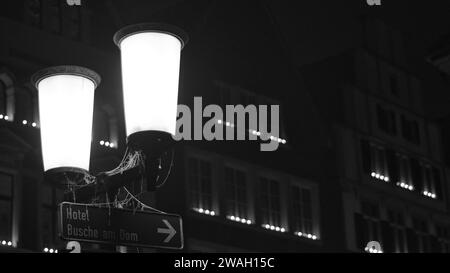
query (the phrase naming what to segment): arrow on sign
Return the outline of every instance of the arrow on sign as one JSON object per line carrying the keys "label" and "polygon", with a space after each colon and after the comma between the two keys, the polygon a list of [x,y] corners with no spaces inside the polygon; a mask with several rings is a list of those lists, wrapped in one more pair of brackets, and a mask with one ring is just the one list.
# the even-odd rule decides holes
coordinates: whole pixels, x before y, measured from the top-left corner
{"label": "arrow on sign", "polygon": [[172,226],[167,220],[164,219],[162,220],[168,228],[158,228],[157,231],[158,233],[169,234],[164,241],[164,243],[168,243],[173,238],[176,233],[176,231]]}

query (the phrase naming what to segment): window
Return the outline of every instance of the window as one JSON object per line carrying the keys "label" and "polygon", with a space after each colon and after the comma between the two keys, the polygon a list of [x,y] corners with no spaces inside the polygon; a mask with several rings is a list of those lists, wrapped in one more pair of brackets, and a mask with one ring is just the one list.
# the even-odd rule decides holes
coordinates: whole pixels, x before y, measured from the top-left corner
{"label": "window", "polygon": [[392,210],[388,210],[388,216],[391,228],[392,235],[393,239],[394,252],[397,253],[406,253],[408,248],[407,247],[407,237],[405,222],[403,214]]}
{"label": "window", "polygon": [[363,229],[364,229],[363,234],[365,234],[364,241],[367,243],[371,241],[376,241],[380,242],[381,237],[380,222],[380,213],[378,205],[365,201],[362,204],[362,213],[364,222]]}
{"label": "window", "polygon": [[191,196],[191,204],[194,208],[199,209],[203,209],[212,210],[213,203],[212,196],[212,167],[210,162],[203,160],[195,158],[189,158],[188,163],[189,176],[189,180]]}
{"label": "window", "polygon": [[375,144],[368,141],[362,138],[361,143],[361,148],[363,168],[365,173],[375,178],[385,181],[389,181],[388,159],[386,150],[380,145]]}
{"label": "window", "polygon": [[443,199],[443,195],[441,177],[441,171],[436,167],[434,167],[429,164],[421,162],[416,159],[411,159],[410,162],[411,166],[412,180],[416,189],[421,193],[426,196],[435,199]]}
{"label": "window", "polygon": [[404,138],[408,141],[417,145],[420,145],[420,133],[418,121],[414,120],[409,120],[403,115],[401,115],[402,133],[403,138]]}
{"label": "window", "polygon": [[49,186],[45,185],[42,188],[42,203],[41,218],[42,240],[45,247],[52,247],[54,244],[55,227],[56,223],[56,217],[57,207],[55,199],[55,190]]}
{"label": "window", "polygon": [[60,34],[62,31],[62,10],[61,3],[63,1],[57,0],[50,0],[48,4],[50,22],[51,32],[52,32],[56,34]]}
{"label": "window", "polygon": [[422,174],[423,188],[424,191],[433,192],[434,192],[434,181],[431,167],[428,165],[422,164],[421,167]]}
{"label": "window", "polygon": [[301,232],[304,234],[314,234],[313,220],[312,199],[312,194],[311,189],[303,187],[299,185],[291,185],[291,196],[293,213],[294,219],[294,227],[296,232]]}
{"label": "window", "polygon": [[226,186],[228,190],[228,213],[229,215],[241,218],[248,219],[248,209],[247,184],[246,177],[245,173],[239,170],[229,167],[225,167],[225,180]]}
{"label": "window", "polygon": [[385,109],[378,104],[377,104],[376,108],[377,116],[378,128],[390,135],[395,136],[397,135],[397,128],[396,115],[394,111]]}
{"label": "window", "polygon": [[4,173],[0,173],[0,240],[5,240],[9,241],[12,237],[12,216],[13,206],[12,202],[13,192],[13,177],[10,175]]}
{"label": "window", "polygon": [[402,155],[398,155],[399,169],[400,182],[402,182],[409,185],[411,184],[411,172],[410,161],[408,157]]}
{"label": "window", "polygon": [[414,228],[417,241],[418,252],[420,252],[424,253],[431,252],[431,243],[427,222],[423,220],[417,218],[413,218],[413,228]]}
{"label": "window", "polygon": [[20,121],[25,120],[29,122],[34,120],[35,101],[32,93],[30,89],[24,87],[22,88],[17,88],[16,91],[16,99],[15,103],[16,103],[15,111],[16,111],[15,115],[15,119]]}
{"label": "window", "polygon": [[42,0],[27,0],[25,3],[25,7],[26,19],[28,23],[32,26],[40,28],[42,27]]}
{"label": "window", "polygon": [[1,81],[0,82],[0,115],[6,115],[7,113],[7,95],[6,88],[5,84]]}
{"label": "window", "polygon": [[68,28],[68,36],[76,40],[81,39],[81,7],[73,7],[75,8],[71,8],[69,14],[68,13],[69,18],[67,18],[69,27]]}
{"label": "window", "polygon": [[436,228],[439,246],[442,253],[450,253],[450,236],[448,227],[442,226],[437,226]]}
{"label": "window", "polygon": [[435,199],[437,198],[442,199],[442,192],[441,188],[440,175],[441,175],[439,169],[433,167],[427,164],[421,163],[420,167],[422,180],[422,193],[427,196],[432,198]]}
{"label": "window", "polygon": [[[380,218],[380,211],[378,205],[374,203],[367,201],[361,201],[361,213],[356,212],[354,215],[354,225],[355,231],[356,247],[361,251],[367,251],[366,247],[369,242],[374,241],[382,243],[382,222]],[[392,234],[390,231],[386,234]],[[384,246],[382,245],[384,251]]]}
{"label": "window", "polygon": [[375,144],[371,144],[371,148],[370,152],[371,158],[371,166],[372,172],[374,172],[385,177],[388,176],[387,165],[386,154],[386,150],[381,146]]}
{"label": "window", "polygon": [[263,224],[267,224],[272,225],[276,227],[281,227],[281,208],[280,187],[279,182],[275,180],[265,178],[261,178],[260,183],[261,204],[260,205],[261,211],[261,215]]}

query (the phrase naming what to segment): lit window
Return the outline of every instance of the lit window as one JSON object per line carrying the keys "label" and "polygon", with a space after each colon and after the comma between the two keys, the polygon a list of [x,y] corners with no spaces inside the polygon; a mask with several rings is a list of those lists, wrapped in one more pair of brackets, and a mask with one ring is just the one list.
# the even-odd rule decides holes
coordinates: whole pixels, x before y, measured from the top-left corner
{"label": "lit window", "polygon": [[303,187],[299,185],[291,185],[291,194],[292,206],[294,217],[294,226],[295,230],[304,234],[314,234],[313,208],[312,199],[312,193],[311,189]]}
{"label": "lit window", "polygon": [[281,210],[280,187],[279,182],[275,180],[265,178],[261,178],[260,182],[260,186],[261,202],[260,207],[263,223],[268,224],[275,227],[281,227]]}
{"label": "lit window", "polygon": [[188,172],[189,182],[191,197],[191,203],[192,207],[204,211],[208,210],[212,211],[213,207],[212,186],[212,167],[210,162],[201,159],[195,158],[188,158]]}
{"label": "lit window", "polygon": [[248,195],[247,197],[248,191],[246,178],[246,174],[242,171],[229,167],[225,167],[225,181],[227,189],[228,209],[228,214],[232,216],[240,218],[241,221],[246,223],[249,218]]}

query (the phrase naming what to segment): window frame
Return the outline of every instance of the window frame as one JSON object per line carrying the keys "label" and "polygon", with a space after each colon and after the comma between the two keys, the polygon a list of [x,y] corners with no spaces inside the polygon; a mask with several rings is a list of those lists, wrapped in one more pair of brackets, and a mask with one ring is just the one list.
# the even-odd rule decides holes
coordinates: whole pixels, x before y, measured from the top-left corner
{"label": "window frame", "polygon": [[[226,209],[227,215],[233,216],[250,220],[251,206],[250,189],[250,181],[248,173],[244,168],[240,168],[234,165],[229,163],[225,163],[223,167],[224,173],[224,177],[226,197]],[[245,190],[243,194],[245,200],[239,200],[238,185],[237,186],[236,175],[238,173],[242,173],[244,178],[243,182]],[[227,169],[231,170],[233,174],[233,184],[231,189],[228,181],[227,180]],[[231,192],[233,192],[233,196],[231,196]],[[243,206],[242,208],[239,206]]]}
{"label": "window frame", "polygon": [[[214,164],[213,160],[209,160],[205,157],[195,154],[188,154],[186,160],[186,166],[188,187],[189,197],[189,206],[193,209],[197,209],[212,210],[218,213],[214,209],[215,205],[214,194]],[[209,186],[209,193],[203,192],[202,180],[199,174],[201,171],[200,162],[205,162],[209,165],[210,169]],[[197,190],[193,190],[192,177],[195,176],[190,170],[192,170],[190,163],[191,160],[194,160],[198,162],[196,168],[198,173],[195,180],[195,186]],[[204,196],[209,196],[208,200],[204,200]]]}
{"label": "window frame", "polygon": [[[265,175],[259,175],[258,180],[258,194],[260,202],[259,203],[259,216],[263,225],[267,224],[272,225],[276,227],[282,227],[283,219],[283,215],[282,192],[282,186],[281,179],[277,177],[273,177]],[[278,195],[273,195],[272,183],[276,184],[278,189]],[[278,199],[276,203],[278,203],[278,212],[274,206],[274,199]],[[266,201],[269,201],[266,205],[264,198],[265,195],[267,195]],[[267,185],[265,188],[262,184],[267,181]],[[264,191],[267,190],[267,193]]]}
{"label": "window frame", "polygon": [[[315,207],[315,189],[311,186],[300,183],[290,183],[290,191],[291,193],[289,197],[292,214],[293,219],[292,220],[291,225],[294,229],[295,232],[301,232],[304,234],[311,234],[316,235],[316,229],[317,221],[314,209]],[[304,213],[305,213],[302,208],[306,202],[303,199],[303,191],[305,190],[309,191],[310,205],[309,203],[310,209],[310,219],[305,220]],[[297,205],[297,199],[296,201],[293,195],[294,193],[293,187],[294,188],[299,191],[299,195],[302,200]],[[309,220],[310,228],[308,231],[307,224]],[[296,209],[300,207],[300,212]]]}

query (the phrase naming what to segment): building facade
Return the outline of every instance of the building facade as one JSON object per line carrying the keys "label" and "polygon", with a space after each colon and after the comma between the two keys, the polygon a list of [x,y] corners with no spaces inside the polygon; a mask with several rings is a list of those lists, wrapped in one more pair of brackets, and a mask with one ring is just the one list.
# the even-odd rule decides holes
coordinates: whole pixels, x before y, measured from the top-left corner
{"label": "building facade", "polygon": [[[90,169],[93,174],[115,168],[119,163],[126,146],[122,101],[119,50],[112,44],[112,34],[122,26],[143,21],[164,21],[183,27],[190,35],[189,43],[182,52],[179,103],[193,108],[194,97],[201,97],[204,105],[280,105],[280,131],[272,135],[279,148],[272,152],[260,152],[260,141],[180,141],[176,146],[169,178],[157,192],[140,195],[141,201],[160,210],[181,215],[183,219],[186,252],[364,252],[368,241],[380,241],[384,252],[431,252],[448,250],[448,230],[447,172],[443,159],[440,128],[426,114],[421,99],[426,81],[407,69],[408,65],[400,33],[395,33],[384,25],[368,19],[361,32],[367,34],[360,48],[299,69],[295,65],[276,19],[266,1],[246,1],[238,6],[228,1],[169,1],[162,3],[141,2],[134,6],[118,1],[81,1],[81,6],[68,6],[66,1],[22,0],[12,2],[0,13],[0,75],[0,243],[0,251],[23,251],[64,250],[66,242],[58,238],[57,206],[63,201],[63,192],[54,189],[44,181],[40,147],[38,95],[28,80],[34,72],[47,66],[73,64],[91,68],[102,76],[103,82],[96,91]],[[157,250],[82,244],[82,251],[152,252]],[[232,120],[222,120],[220,127],[238,134]],[[246,127],[246,137],[260,129]]]}
{"label": "building facade", "polygon": [[342,200],[345,214],[346,248],[351,251],[366,251],[367,244],[372,241],[380,242],[383,251],[399,253],[414,252],[448,252],[448,175],[444,160],[442,130],[437,121],[427,116],[422,97],[429,87],[428,79],[418,75],[413,71],[406,47],[409,41],[402,39],[402,35],[382,22],[374,19],[367,19],[364,24],[363,31],[365,39],[360,48],[346,52],[305,69],[305,77],[311,82],[308,86],[321,102],[323,111],[330,116],[330,125],[334,128],[337,159],[336,168],[342,190]]}

